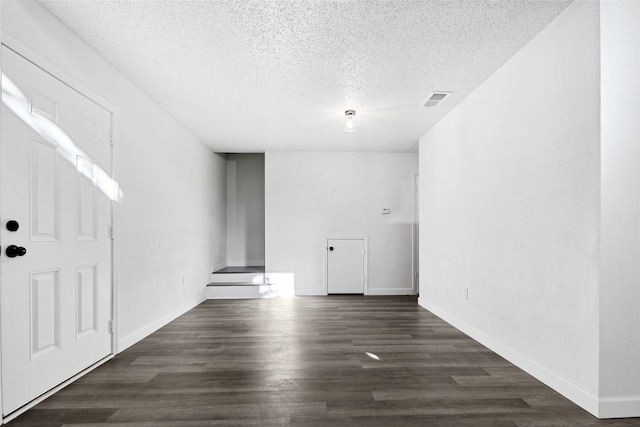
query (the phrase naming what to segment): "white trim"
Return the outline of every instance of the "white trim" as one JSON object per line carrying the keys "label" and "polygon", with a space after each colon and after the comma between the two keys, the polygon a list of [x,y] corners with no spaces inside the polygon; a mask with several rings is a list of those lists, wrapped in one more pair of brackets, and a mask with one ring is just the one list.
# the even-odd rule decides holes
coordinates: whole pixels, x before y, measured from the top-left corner
{"label": "white trim", "polygon": [[92,371],[113,358],[113,355],[109,355],[87,368],[50,390],[16,410],[1,420],[4,425],[27,411],[64,388],[68,385]]}
{"label": "white trim", "polygon": [[[0,334],[0,424],[5,424],[3,403],[2,371],[2,337],[1,332]],[[0,52],[1,50],[2,43],[4,40],[4,32],[0,30]],[[0,126],[4,124],[1,111],[4,109],[0,108]],[[0,73],[3,69],[0,53]],[[2,287],[2,283],[0,283],[0,301],[2,297],[1,292]],[[2,6],[0,3],[0,23],[1,21],[1,14]],[[0,319],[0,332],[2,331],[2,323]],[[3,144],[2,140],[0,137],[0,146]],[[0,78],[0,89],[2,89],[1,80]],[[0,179],[0,189],[2,182]]]}
{"label": "white trim", "polygon": [[472,338],[550,387],[598,418],[599,406],[598,398],[563,376],[536,362],[496,340],[492,337],[476,329],[472,326],[427,301],[423,298],[418,298],[418,304]]}
{"label": "white trim", "polygon": [[152,322],[123,338],[118,342],[118,352],[121,352],[125,350],[129,347],[143,339],[159,329],[195,307],[203,302],[206,298],[205,291],[204,291],[190,302],[185,304],[173,311]]}
{"label": "white trim", "polygon": [[419,172],[414,172],[414,181],[413,186],[414,190],[413,197],[413,216],[411,237],[412,251],[412,270],[411,274],[412,276],[411,280],[413,291],[412,295],[418,294],[419,280],[419,234],[418,236],[419,228]]}
{"label": "white trim", "polygon": [[619,396],[617,397],[601,397],[599,407],[598,418],[602,419],[613,418],[621,418],[640,417],[640,396]]}
{"label": "white trim", "polygon": [[[112,304],[111,317],[113,326],[112,331],[112,351],[114,355],[118,353],[119,331],[119,305],[118,301],[119,289],[119,263],[118,259],[119,249],[119,213],[120,203],[112,200],[111,203],[111,226],[113,231],[111,245],[111,252],[112,258],[111,262],[112,298]],[[119,123],[119,115],[113,110],[111,114],[111,141],[112,145],[111,150],[111,172],[113,180],[119,184],[120,179]]]}
{"label": "white trim", "polygon": [[415,291],[414,288],[369,288],[367,295],[375,296],[390,295],[415,295]]}
{"label": "white trim", "polygon": [[116,108],[112,103],[102,96],[98,94],[82,83],[81,80],[66,72],[28,47],[6,32],[2,30],[1,35],[1,43],[11,50],[12,50],[63,83],[82,95],[88,98],[103,108],[113,113],[117,112]]}

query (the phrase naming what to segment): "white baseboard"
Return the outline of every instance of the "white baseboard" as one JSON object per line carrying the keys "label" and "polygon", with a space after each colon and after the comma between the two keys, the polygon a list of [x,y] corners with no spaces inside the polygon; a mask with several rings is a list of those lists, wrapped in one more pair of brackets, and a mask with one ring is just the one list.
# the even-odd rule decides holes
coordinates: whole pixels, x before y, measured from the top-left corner
{"label": "white baseboard", "polygon": [[566,378],[544,366],[530,359],[475,328],[445,311],[427,301],[422,297],[418,299],[419,305],[431,312],[464,333],[528,373],[578,405],[596,417],[600,417],[599,410],[599,402],[598,398]]}
{"label": "white baseboard", "polygon": [[640,396],[624,396],[620,397],[610,397],[600,398],[600,403],[598,417],[602,419],[609,418],[621,418],[640,417]]}
{"label": "white baseboard", "polygon": [[114,354],[119,353],[148,336],[159,329],[177,318],[193,308],[203,302],[206,298],[204,291],[189,302],[183,305],[177,309],[154,321],[123,338],[118,341],[117,347],[114,351]]}
{"label": "white baseboard", "polygon": [[415,295],[416,293],[413,288],[374,288],[376,289],[369,288],[367,291],[367,295],[371,296],[392,295]]}

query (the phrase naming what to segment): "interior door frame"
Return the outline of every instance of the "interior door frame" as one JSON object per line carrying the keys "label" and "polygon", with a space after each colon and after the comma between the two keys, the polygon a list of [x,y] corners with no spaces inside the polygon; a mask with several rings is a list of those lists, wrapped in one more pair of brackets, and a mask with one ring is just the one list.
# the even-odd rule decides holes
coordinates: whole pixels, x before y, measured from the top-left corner
{"label": "interior door frame", "polygon": [[[13,51],[80,94],[98,105],[110,113],[111,119],[111,168],[109,172],[115,181],[119,182],[119,173],[118,112],[115,106],[74,77],[58,67],[4,31],[0,31],[0,44]],[[74,380],[99,366],[118,353],[118,282],[117,278],[118,266],[118,211],[119,203],[112,200],[110,204],[112,230],[111,237],[111,317],[112,321],[111,344],[111,352],[109,356],[93,365],[14,412],[7,417],[3,418],[4,411],[2,404],[3,400],[2,391],[0,386],[0,423],[4,424],[18,416],[42,401]],[[3,364],[0,351],[0,369]],[[0,124],[2,123],[1,110],[0,108]],[[0,384],[2,384],[1,370],[0,370]],[[0,336],[0,350],[2,345],[2,340]],[[0,60],[0,72],[2,69],[2,64]],[[4,143],[0,139],[0,144]]]}
{"label": "interior door frame", "polygon": [[323,253],[323,289],[324,295],[328,296],[328,250],[328,240],[362,240],[365,252],[364,256],[363,265],[364,282],[363,287],[363,295],[368,295],[368,287],[369,283],[368,276],[368,257],[369,253],[368,244],[368,236],[364,235],[326,235],[323,242],[324,244],[322,249]]}
{"label": "interior door frame", "polygon": [[419,220],[420,216],[420,202],[419,172],[415,172],[414,175],[413,191],[414,189],[413,200],[413,217],[412,226],[412,286],[414,293],[419,296],[419,230],[420,224]]}

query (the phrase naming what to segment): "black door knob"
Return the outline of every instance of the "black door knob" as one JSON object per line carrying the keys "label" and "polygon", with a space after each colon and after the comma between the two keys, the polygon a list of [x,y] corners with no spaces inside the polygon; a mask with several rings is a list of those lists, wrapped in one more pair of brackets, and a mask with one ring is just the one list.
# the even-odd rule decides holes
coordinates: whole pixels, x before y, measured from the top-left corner
{"label": "black door knob", "polygon": [[18,230],[19,228],[19,224],[17,221],[13,220],[9,220],[6,225],[7,230],[14,232]]}
{"label": "black door knob", "polygon": [[15,245],[11,245],[7,247],[5,252],[8,257],[12,258],[18,256],[24,256],[27,252],[25,248],[23,247],[19,247]]}
{"label": "black door knob", "polygon": [[331,245],[329,248],[330,251],[333,251],[334,249],[333,245],[332,247]]}

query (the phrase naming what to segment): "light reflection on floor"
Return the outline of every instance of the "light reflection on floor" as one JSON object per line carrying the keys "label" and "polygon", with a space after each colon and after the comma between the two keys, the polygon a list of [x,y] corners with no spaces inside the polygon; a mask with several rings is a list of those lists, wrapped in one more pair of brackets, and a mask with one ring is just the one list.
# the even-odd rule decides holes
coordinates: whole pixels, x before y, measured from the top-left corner
{"label": "light reflection on floor", "polygon": [[372,359],[376,360],[381,361],[381,358],[375,354],[370,352],[365,352],[366,355]]}
{"label": "light reflection on floor", "polygon": [[282,297],[295,297],[294,278],[294,273],[268,273],[265,277],[265,283],[259,286],[259,294],[261,298]]}

